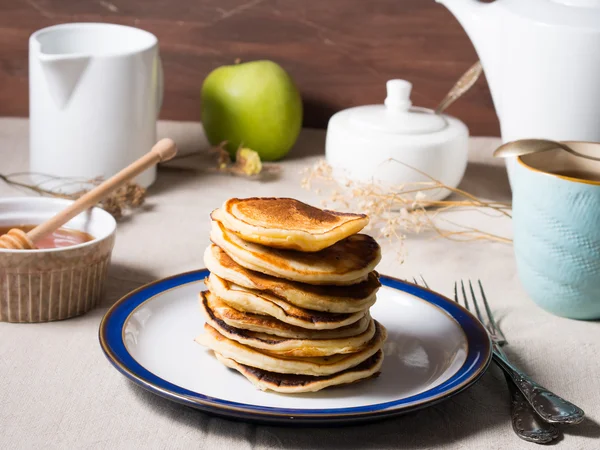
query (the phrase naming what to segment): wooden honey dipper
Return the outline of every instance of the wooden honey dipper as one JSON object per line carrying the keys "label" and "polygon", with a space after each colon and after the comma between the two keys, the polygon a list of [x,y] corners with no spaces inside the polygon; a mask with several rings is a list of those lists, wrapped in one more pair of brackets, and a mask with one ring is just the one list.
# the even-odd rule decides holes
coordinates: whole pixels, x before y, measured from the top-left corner
{"label": "wooden honey dipper", "polygon": [[149,152],[92,190],[82,196],[68,207],[61,211],[45,222],[26,233],[22,230],[14,228],[0,238],[0,249],[30,250],[36,248],[35,243],[48,234],[53,232],[77,215],[95,205],[124,184],[147,169],[161,162],[169,160],[176,155],[177,149],[173,140],[166,138],[156,143]]}

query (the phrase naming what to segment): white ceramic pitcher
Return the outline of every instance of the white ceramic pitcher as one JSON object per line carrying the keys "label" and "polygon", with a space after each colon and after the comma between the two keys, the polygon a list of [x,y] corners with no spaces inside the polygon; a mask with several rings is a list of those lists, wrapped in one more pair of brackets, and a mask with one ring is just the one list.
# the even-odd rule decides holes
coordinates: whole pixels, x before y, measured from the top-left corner
{"label": "white ceramic pitcher", "polygon": [[437,0],[448,8],[463,26],[473,43],[481,61],[490,87],[496,111],[500,121],[503,141],[531,138],[600,142],[600,16],[600,0],[497,0],[489,4],[478,0]]}
{"label": "white ceramic pitcher", "polygon": [[[162,101],[163,86],[157,39],[153,34],[136,28],[113,24],[93,23],[70,23],[44,28],[34,33],[29,39],[30,137],[30,172],[66,177],[75,177],[87,180],[97,177],[108,178],[147,152],[156,141],[156,121]],[[140,175],[136,181],[145,187],[153,183],[157,170],[153,168]]]}

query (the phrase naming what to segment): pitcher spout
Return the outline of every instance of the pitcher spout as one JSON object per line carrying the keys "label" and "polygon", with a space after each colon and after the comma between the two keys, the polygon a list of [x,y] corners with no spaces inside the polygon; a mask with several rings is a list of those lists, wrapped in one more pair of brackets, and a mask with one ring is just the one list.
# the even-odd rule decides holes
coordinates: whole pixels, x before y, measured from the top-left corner
{"label": "pitcher spout", "polygon": [[483,67],[492,95],[496,111],[499,117],[501,116],[501,81],[502,53],[500,47],[502,43],[501,27],[502,11],[497,4],[502,2],[485,3],[475,0],[435,0],[447,7],[463,27],[474,46]]}
{"label": "pitcher spout", "polygon": [[84,56],[73,56],[49,55],[41,53],[39,58],[48,87],[57,107],[62,110],[69,102],[79,82],[89,63],[90,57]]}
{"label": "pitcher spout", "polygon": [[74,50],[70,48],[72,40],[50,29],[35,32],[30,38],[30,62],[40,66],[42,75],[47,85],[49,93],[58,109],[65,108],[74,93],[79,82],[90,62],[91,56]]}

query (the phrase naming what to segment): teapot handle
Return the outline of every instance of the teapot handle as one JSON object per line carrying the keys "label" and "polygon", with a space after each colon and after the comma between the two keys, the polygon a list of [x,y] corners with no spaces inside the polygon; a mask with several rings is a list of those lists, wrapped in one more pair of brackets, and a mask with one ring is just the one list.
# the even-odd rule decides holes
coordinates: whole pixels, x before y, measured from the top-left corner
{"label": "teapot handle", "polygon": [[164,78],[162,62],[160,56],[157,56],[157,90],[156,115],[157,121],[162,106],[164,94]]}

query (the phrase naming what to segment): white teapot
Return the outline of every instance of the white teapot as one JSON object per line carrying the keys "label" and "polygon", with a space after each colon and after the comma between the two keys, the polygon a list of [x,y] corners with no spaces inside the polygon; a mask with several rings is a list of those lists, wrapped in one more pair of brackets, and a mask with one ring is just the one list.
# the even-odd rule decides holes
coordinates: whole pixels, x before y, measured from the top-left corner
{"label": "white teapot", "polygon": [[472,0],[436,0],[448,8],[463,26],[473,43],[481,61],[489,83],[496,111],[500,121],[502,138],[504,142],[525,138],[546,138],[556,140],[600,141],[600,0],[497,0],[491,4]]}

